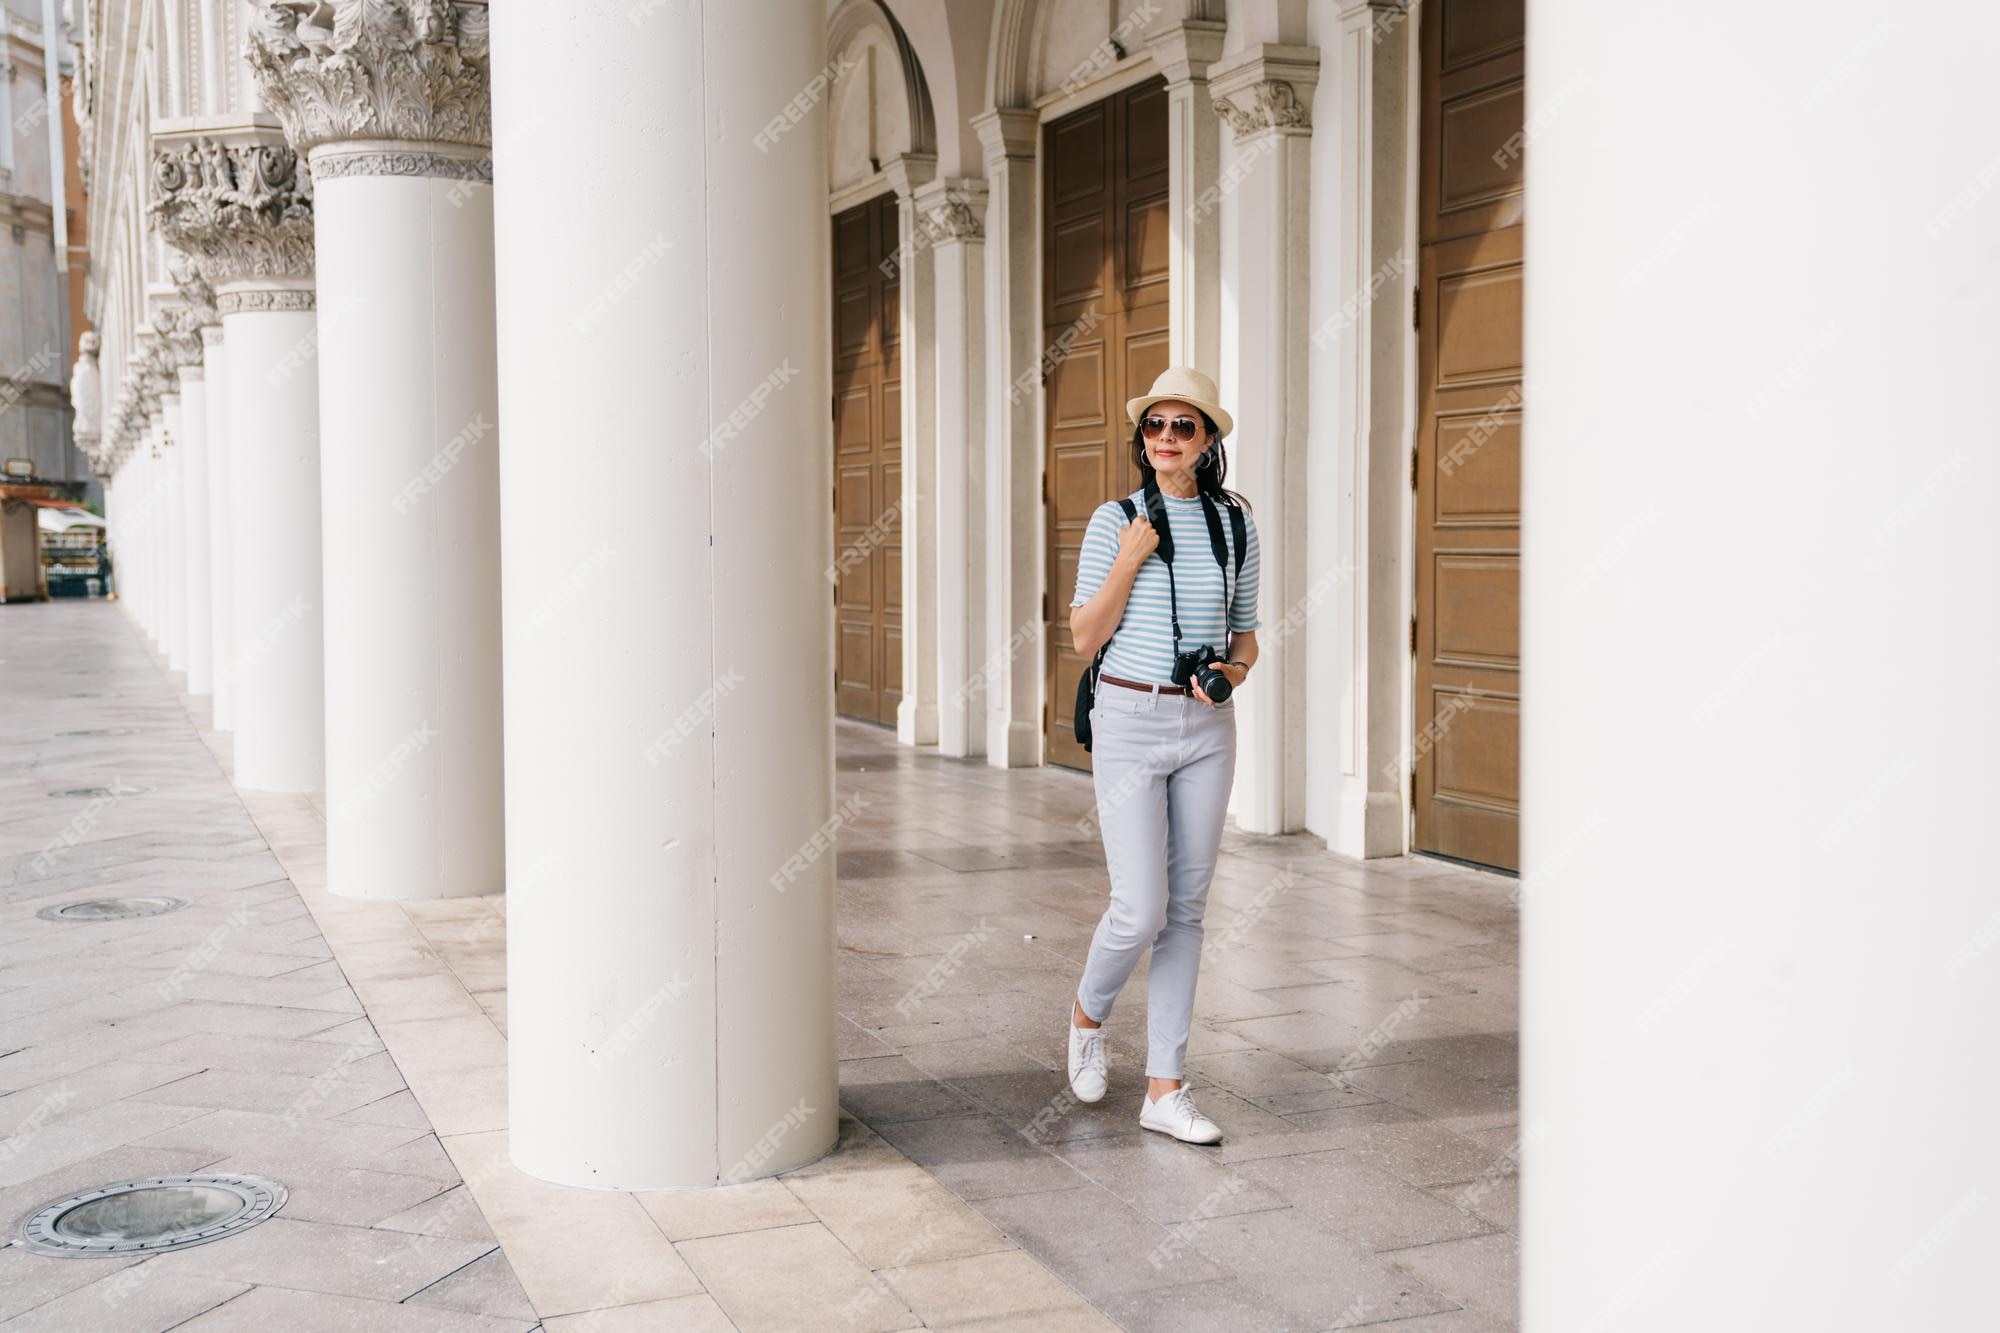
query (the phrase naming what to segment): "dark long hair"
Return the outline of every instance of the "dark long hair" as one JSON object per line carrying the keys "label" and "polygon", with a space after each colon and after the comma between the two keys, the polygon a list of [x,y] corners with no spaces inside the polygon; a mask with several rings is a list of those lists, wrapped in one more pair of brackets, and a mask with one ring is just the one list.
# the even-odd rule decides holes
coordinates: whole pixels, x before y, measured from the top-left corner
{"label": "dark long hair", "polygon": [[[1205,494],[1218,503],[1240,508],[1251,513],[1251,506],[1245,498],[1224,486],[1227,466],[1217,425],[1208,414],[1197,409],[1207,435],[1212,441],[1204,450],[1194,471],[1199,493]],[[1132,441],[1133,460],[1144,482],[1154,482],[1154,469],[1148,457],[1144,439],[1142,414],[1140,423],[1135,425]]]}

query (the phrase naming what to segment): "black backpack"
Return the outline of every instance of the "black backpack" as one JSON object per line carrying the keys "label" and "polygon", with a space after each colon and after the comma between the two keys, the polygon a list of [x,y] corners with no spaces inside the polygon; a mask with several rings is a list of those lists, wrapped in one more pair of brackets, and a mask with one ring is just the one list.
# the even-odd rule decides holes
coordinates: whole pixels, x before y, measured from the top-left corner
{"label": "black backpack", "polygon": [[[1097,652],[1090,666],[1079,678],[1073,712],[1073,728],[1076,739],[1087,753],[1092,749],[1093,737],[1090,716],[1103,660],[1110,644],[1109,638]],[[1171,568],[1173,557],[1173,540],[1160,493],[1155,482],[1148,476],[1143,491],[1149,518],[1160,540],[1155,553]],[[1200,495],[1207,523],[1213,555],[1219,565],[1228,573],[1231,561],[1223,539],[1220,517],[1211,498],[1205,491]],[[1233,504],[1226,506],[1234,545],[1234,577],[1239,583],[1247,546],[1246,522],[1241,508]],[[1136,508],[1128,496],[1117,501],[1128,524],[1136,518]],[[1233,585],[1225,588],[1225,627],[1233,589]],[[1175,598],[1174,618],[1178,640],[1177,593],[1170,581],[1170,595]]]}

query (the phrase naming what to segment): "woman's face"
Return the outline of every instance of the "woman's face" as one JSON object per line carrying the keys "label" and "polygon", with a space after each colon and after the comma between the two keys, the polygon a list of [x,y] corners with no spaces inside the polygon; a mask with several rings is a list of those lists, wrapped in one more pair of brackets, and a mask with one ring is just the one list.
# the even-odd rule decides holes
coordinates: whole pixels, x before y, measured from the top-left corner
{"label": "woman's face", "polygon": [[[1199,409],[1183,401],[1169,399],[1156,402],[1141,417],[1142,434],[1147,455],[1156,473],[1165,476],[1184,472],[1191,476],[1203,451],[1212,446]],[[1176,423],[1192,422],[1192,439],[1182,439],[1187,427]],[[1166,424],[1156,435],[1150,427],[1156,419]]]}

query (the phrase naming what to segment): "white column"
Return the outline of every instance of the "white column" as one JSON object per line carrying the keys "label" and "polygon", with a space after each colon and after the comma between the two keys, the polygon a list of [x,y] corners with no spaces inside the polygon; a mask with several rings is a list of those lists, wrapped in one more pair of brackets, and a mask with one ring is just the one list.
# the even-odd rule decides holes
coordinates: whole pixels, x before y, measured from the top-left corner
{"label": "white column", "polygon": [[1220,198],[1220,129],[1207,78],[1208,67],[1222,53],[1226,24],[1222,20],[1185,20],[1154,39],[1151,51],[1167,78],[1170,170],[1169,246],[1171,316],[1170,353],[1172,364],[1193,366],[1213,376],[1220,357],[1221,305],[1221,221],[1217,209]]}
{"label": "white column", "polygon": [[[1523,479],[1523,1002],[1524,1244],[1523,1328],[1949,1329],[1989,1323],[2000,1228],[1999,1069],[1989,1057],[2000,999],[2000,926],[1989,845],[2000,712],[1991,684],[2000,649],[1989,519],[2000,470],[1985,423],[2000,346],[2000,212],[1989,88],[2000,10],[1963,7],[1943,42],[1874,3],[1829,0],[1802,26],[1789,6],[1744,7],[1723,43],[1697,25],[1654,25],[1636,42],[1628,12],[1585,0],[1539,0],[1528,8],[1526,363],[1530,368]],[[1666,365],[1700,410],[1656,411]],[[1751,159],[1730,145],[1784,145]]]}
{"label": "white column", "polygon": [[168,241],[189,255],[214,290],[229,356],[224,433],[231,443],[228,482],[234,635],[227,670],[235,684],[234,781],[246,789],[313,792],[323,785],[324,749],[319,426],[312,254],[312,194],[297,156],[264,125],[245,123],[155,138],[153,206]]}
{"label": "white column", "polygon": [[316,331],[311,289],[224,289],[218,295],[233,372],[227,376],[229,438],[242,444],[233,451],[230,472],[236,642],[230,670],[236,683],[235,783],[247,789],[313,792],[323,785],[324,751],[320,451],[315,355]]}
{"label": "white column", "polygon": [[984,477],[985,309],[984,241],[986,183],[976,179],[940,179],[917,191],[917,210],[930,237],[936,305],[937,443],[935,526],[929,535],[936,551],[939,708],[938,745],[945,755],[964,756],[984,753],[984,578],[986,509],[981,490]]}
{"label": "white column", "polygon": [[201,365],[181,366],[178,371],[180,390],[180,431],[176,445],[181,484],[181,558],[184,587],[186,688],[191,697],[212,694],[213,645],[209,595],[211,584],[209,537],[210,526],[207,434],[208,418],[207,386]]}
{"label": "white column", "polygon": [[212,686],[213,692],[212,726],[219,731],[235,730],[235,682],[230,667],[235,654],[235,611],[232,531],[234,527],[228,433],[228,374],[225,336],[219,323],[203,327],[206,423]]}
{"label": "white column", "polygon": [[1281,623],[1285,639],[1302,644],[1315,676],[1306,701],[1306,825],[1344,855],[1367,857],[1401,854],[1407,825],[1404,765],[1391,762],[1406,750],[1412,584],[1408,561],[1411,429],[1405,368],[1410,359],[1410,297],[1417,263],[1409,251],[1411,54],[1416,31],[1402,0],[1361,0],[1343,5],[1327,49],[1336,71],[1317,91],[1324,129],[1312,138],[1310,382],[1319,389],[1310,401],[1306,501],[1309,511],[1304,600]]}
{"label": "white column", "polygon": [[[1261,539],[1260,619],[1269,628],[1283,619],[1308,591],[1305,502],[1309,325],[1309,109],[1318,72],[1318,49],[1261,44],[1208,67],[1216,111],[1230,124],[1233,145],[1223,172],[1234,184],[1220,195],[1224,218],[1224,285],[1231,293],[1220,378],[1224,401],[1235,405],[1235,432],[1228,443],[1229,483],[1252,502]],[[1305,793],[1303,732],[1309,683],[1302,641],[1274,636],[1268,649],[1261,642],[1256,684],[1239,703],[1239,756],[1232,810],[1244,831],[1276,834],[1303,826]]]}
{"label": "white column", "polygon": [[916,202],[916,191],[935,178],[935,156],[911,154],[898,157],[884,167],[897,197],[899,234],[896,257],[900,307],[902,482],[902,691],[897,718],[898,741],[907,745],[935,745],[938,739],[938,661],[936,511],[936,334],[935,267],[929,252],[930,239]]}
{"label": "white column", "polygon": [[[308,156],[314,180],[325,608],[327,884],[341,896],[405,900],[492,893],[503,888],[499,496],[491,166],[486,107],[485,7],[457,5],[430,41],[421,36],[405,2],[346,11],[334,21],[339,58],[328,62],[293,40],[260,31],[252,37],[250,63],[293,148]],[[572,538],[578,530],[551,515],[546,521]]]}
{"label": "white column", "polygon": [[985,683],[985,754],[995,766],[1029,766],[1041,762],[1043,735],[1041,712],[1048,647],[1043,599],[1044,507],[1039,485],[1043,469],[1042,326],[1037,234],[1037,115],[1031,110],[999,109],[974,121],[981,139],[989,193],[985,245],[986,394],[984,432],[985,602],[987,657],[980,667]]}
{"label": "white column", "polygon": [[[773,22],[758,6],[659,7],[634,24],[625,7],[508,6],[493,15],[494,141],[541,117],[555,123],[506,159],[522,181],[495,199],[502,440],[503,581],[509,858],[510,1148],[516,1165],[544,1179],[611,1189],[687,1187],[789,1169],[825,1151],[837,1137],[833,988],[832,725],[832,617],[824,571],[831,556],[830,293],[823,110],[825,39],[821,22]],[[545,472],[584,441],[608,486],[596,490],[585,541]],[[615,182],[616,204],[581,202],[564,182]]]}
{"label": "white column", "polygon": [[164,579],[165,609],[163,649],[170,670],[185,676],[188,627],[188,585],[185,553],[186,501],[181,448],[182,415],[177,376],[173,370],[166,371],[166,382],[174,388],[160,395],[160,470],[164,484],[161,511],[159,564]]}

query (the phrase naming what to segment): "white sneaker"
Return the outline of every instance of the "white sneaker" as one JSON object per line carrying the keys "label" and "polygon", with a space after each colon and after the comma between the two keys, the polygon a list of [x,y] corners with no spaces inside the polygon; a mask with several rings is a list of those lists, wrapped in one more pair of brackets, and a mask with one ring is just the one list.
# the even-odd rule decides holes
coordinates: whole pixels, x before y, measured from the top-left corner
{"label": "white sneaker", "polygon": [[1075,1023],[1075,1011],[1073,1003],[1065,1019],[1068,1032],[1068,1076],[1071,1089],[1079,1100],[1086,1103],[1095,1103],[1104,1097],[1107,1085],[1107,1060],[1102,1027],[1091,1029],[1078,1028]]}
{"label": "white sneaker", "polygon": [[1184,1142],[1203,1145],[1219,1143],[1223,1136],[1219,1127],[1196,1108],[1189,1090],[1184,1085],[1156,1100],[1146,1099],[1139,1120],[1143,1128],[1167,1134]]}

